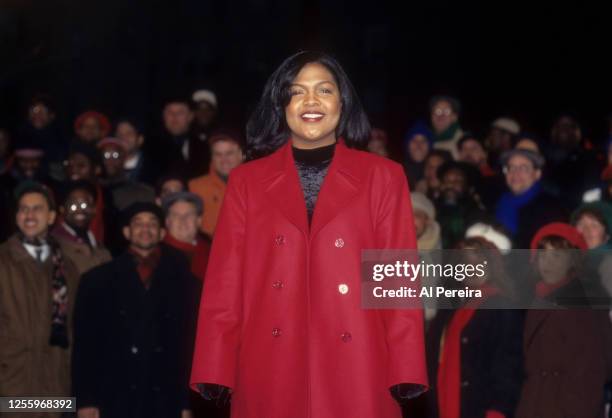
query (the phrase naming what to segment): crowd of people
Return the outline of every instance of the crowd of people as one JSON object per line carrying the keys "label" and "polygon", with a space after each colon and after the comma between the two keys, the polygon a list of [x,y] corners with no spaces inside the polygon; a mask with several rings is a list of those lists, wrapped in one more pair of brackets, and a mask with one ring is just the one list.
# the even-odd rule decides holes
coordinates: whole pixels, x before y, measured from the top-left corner
{"label": "crowd of people", "polygon": [[[62,132],[51,97],[33,96],[22,125],[13,131],[0,129],[0,286],[0,396],[47,395],[76,395],[79,418],[118,417],[221,416],[228,413],[224,394],[202,402],[188,387],[199,300],[210,248],[230,172],[249,156],[241,130],[220,125],[217,97],[211,90],[198,90],[190,97],[170,98],[161,112],[163,133],[150,136],[143,122],[126,116],[113,120],[92,109],[75,118],[71,135]],[[513,249],[569,249],[586,251],[597,258],[597,271],[580,277],[579,260],[571,256],[552,262],[539,253],[533,261],[534,299],[556,303],[563,294],[596,287],[612,295],[612,264],[606,253],[612,246],[612,137],[601,146],[584,137],[579,121],[567,113],[558,117],[544,140],[522,130],[519,122],[507,116],[494,120],[483,138],[461,127],[461,102],[450,96],[434,96],[429,103],[429,120],[415,123],[404,136],[401,161],[410,187],[418,250],[455,249],[500,250],[499,260],[490,259],[490,266],[501,263],[501,252]],[[612,377],[612,332],[608,310],[492,310],[483,306],[499,297],[498,286],[488,285],[484,302],[468,301],[464,309],[427,311],[427,346],[430,389],[424,396],[405,402],[406,416],[453,418],[602,417],[607,400],[605,386]],[[367,150],[390,159],[388,134],[381,128],[373,129]],[[503,283],[501,271],[490,283]]]}

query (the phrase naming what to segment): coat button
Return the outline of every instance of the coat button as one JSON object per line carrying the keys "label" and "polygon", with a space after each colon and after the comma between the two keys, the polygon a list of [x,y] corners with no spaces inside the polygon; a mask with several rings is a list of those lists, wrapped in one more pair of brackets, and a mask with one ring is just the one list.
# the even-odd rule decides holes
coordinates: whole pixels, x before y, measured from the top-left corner
{"label": "coat button", "polygon": [[272,287],[275,289],[282,289],[284,287],[284,283],[281,281],[275,281],[274,283],[273,281]]}
{"label": "coat button", "polygon": [[134,346],[132,346],[131,349],[132,354],[137,354],[139,350],[138,351],[138,347]]}
{"label": "coat button", "polygon": [[341,334],[341,338],[343,342],[347,343],[351,341],[352,340],[352,336],[349,332],[345,332]]}
{"label": "coat button", "polygon": [[275,238],[275,243],[278,245],[284,245],[286,241],[284,236],[282,235],[277,235]]}
{"label": "coat button", "polygon": [[342,248],[344,245],[345,244],[343,239],[341,238],[339,238],[335,240],[335,247],[340,248]]}
{"label": "coat button", "polygon": [[338,285],[338,290],[340,294],[345,295],[349,292],[349,288],[347,284],[343,283]]}
{"label": "coat button", "polygon": [[462,337],[461,340],[462,344],[467,344],[469,340],[468,337]]}
{"label": "coat button", "polygon": [[462,387],[468,387],[469,385],[469,381],[465,380],[467,381],[462,381],[461,384]]}
{"label": "coat button", "polygon": [[274,337],[278,337],[281,336],[282,333],[280,328],[276,328],[276,327],[272,329],[272,334]]}
{"label": "coat button", "polygon": [[542,377],[546,377],[548,374],[548,372],[546,371],[541,371],[541,375]]}
{"label": "coat button", "polygon": [[558,371],[554,371],[553,374],[554,377],[558,377],[559,376],[559,372]]}

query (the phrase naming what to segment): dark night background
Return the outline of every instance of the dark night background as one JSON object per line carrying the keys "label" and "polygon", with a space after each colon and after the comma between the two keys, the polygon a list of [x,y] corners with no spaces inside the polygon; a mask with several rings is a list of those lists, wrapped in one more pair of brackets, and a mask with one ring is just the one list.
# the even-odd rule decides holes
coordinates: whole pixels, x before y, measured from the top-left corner
{"label": "dark night background", "polygon": [[95,107],[113,117],[131,115],[146,119],[151,130],[158,126],[163,98],[200,87],[212,88],[219,98],[222,117],[242,129],[250,107],[257,98],[269,73],[288,55],[303,48],[322,49],[336,55],[345,66],[376,126],[387,128],[396,142],[411,123],[426,116],[428,98],[435,93],[452,93],[461,99],[464,106],[463,127],[482,133],[493,118],[503,115],[516,116],[525,129],[546,137],[551,121],[559,112],[568,111],[578,116],[586,136],[598,141],[607,135],[606,117],[612,109],[609,99],[609,60],[611,35],[607,15],[601,7],[584,3],[537,8],[534,2],[489,2],[485,4],[444,0],[432,2],[289,1],[123,0],[87,1],[65,0],[0,0],[0,123],[13,129],[25,116],[27,100],[34,93],[47,92],[57,100],[59,118],[68,126],[78,112]]}

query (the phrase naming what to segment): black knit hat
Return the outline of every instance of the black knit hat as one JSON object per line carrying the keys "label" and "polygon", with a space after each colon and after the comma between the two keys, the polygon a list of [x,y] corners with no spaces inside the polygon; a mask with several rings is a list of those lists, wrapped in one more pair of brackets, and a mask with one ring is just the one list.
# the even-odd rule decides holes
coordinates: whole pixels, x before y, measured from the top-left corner
{"label": "black knit hat", "polygon": [[164,223],[164,214],[162,208],[154,203],[150,202],[140,202],[135,202],[130,205],[122,211],[123,226],[127,226],[135,216],[141,213],[145,212],[150,213],[157,217],[161,227]]}

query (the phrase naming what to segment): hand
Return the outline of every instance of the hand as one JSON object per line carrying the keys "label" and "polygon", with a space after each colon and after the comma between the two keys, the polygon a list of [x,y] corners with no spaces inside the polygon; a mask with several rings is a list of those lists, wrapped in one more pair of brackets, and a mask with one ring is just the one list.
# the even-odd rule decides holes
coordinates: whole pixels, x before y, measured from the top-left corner
{"label": "hand", "polygon": [[419,384],[405,383],[400,383],[402,384],[395,385],[390,388],[391,394],[396,401],[401,405],[405,405],[408,400],[416,397],[425,392],[426,388],[425,386]]}
{"label": "hand", "polygon": [[181,412],[181,418],[193,418],[193,414],[191,410],[187,409],[183,409]]}
{"label": "hand", "polygon": [[85,407],[83,408],[79,408],[77,412],[77,417],[80,418],[100,418],[100,413],[98,408],[96,407]]}
{"label": "hand", "polygon": [[216,405],[220,408],[226,405],[230,401],[231,393],[231,388],[221,385],[209,383],[202,383],[197,385],[198,389],[202,397],[207,400],[216,400]]}

